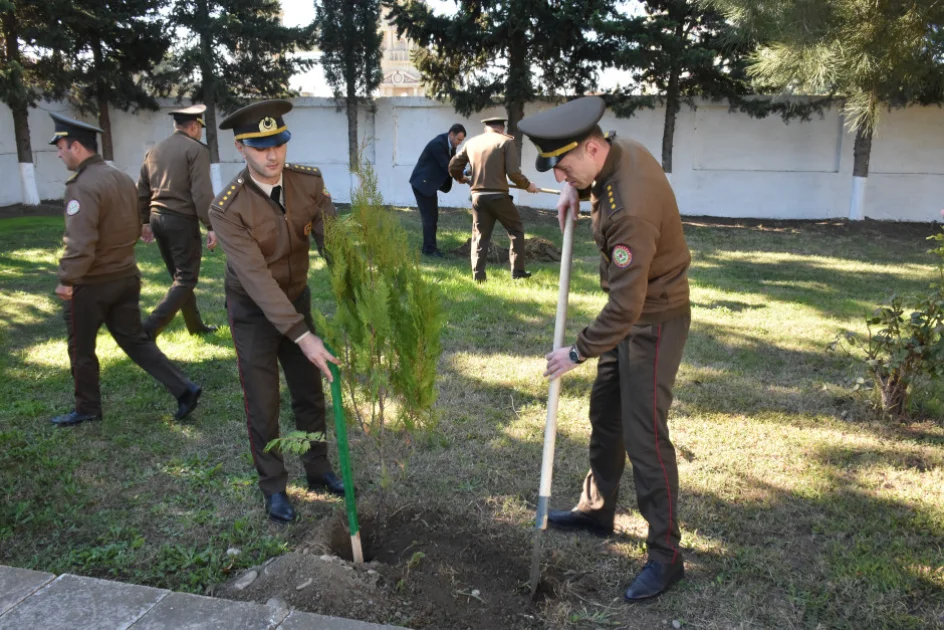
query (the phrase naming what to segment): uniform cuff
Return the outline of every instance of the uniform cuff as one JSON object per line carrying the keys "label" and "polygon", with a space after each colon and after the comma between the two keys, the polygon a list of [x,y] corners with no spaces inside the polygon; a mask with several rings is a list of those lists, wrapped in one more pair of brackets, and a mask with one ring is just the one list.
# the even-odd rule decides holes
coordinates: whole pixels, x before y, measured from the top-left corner
{"label": "uniform cuff", "polygon": [[296,338],[294,340],[296,344],[300,343],[304,338],[312,334],[311,332],[306,330],[305,332]]}

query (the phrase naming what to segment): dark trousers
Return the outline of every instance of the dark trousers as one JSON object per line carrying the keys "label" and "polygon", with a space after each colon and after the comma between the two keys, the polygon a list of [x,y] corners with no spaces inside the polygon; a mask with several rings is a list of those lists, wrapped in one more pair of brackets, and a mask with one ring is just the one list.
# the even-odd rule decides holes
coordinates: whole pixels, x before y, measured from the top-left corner
{"label": "dark trousers", "polygon": [[590,514],[605,525],[612,525],[627,453],[631,462],[639,511],[649,524],[647,545],[650,558],[663,563],[681,561],[677,506],[678,492],[678,474],[675,451],[669,436],[667,418],[672,399],[672,390],[690,327],[690,313],[659,324],[633,326],[631,333],[615,348],[599,358],[597,376],[592,388],[589,413],[592,430],[589,449],[591,469],[585,480],[580,501],[576,509]]}
{"label": "dark trousers", "polygon": [[173,282],[169,290],[144,323],[145,330],[151,333],[158,333],[169,325],[178,311],[182,312],[187,329],[191,333],[198,333],[205,327],[198,309],[194,291],[198,281],[201,262],[202,245],[198,219],[169,213],[151,213],[150,224],[164,262]]}
{"label": "dark trousers", "polygon": [[[325,432],[325,401],[319,369],[307,359],[295,341],[284,336],[270,323],[261,309],[249,297],[227,292],[227,306],[245,404],[252,457],[259,476],[259,485],[266,496],[286,490],[287,476],[282,454],[277,450],[263,451],[270,441],[279,437],[280,390],[278,368],[280,363],[290,393],[296,429],[308,432]],[[308,476],[318,476],[332,470],[327,457],[327,444],[323,442],[311,442],[311,448],[300,458]],[[303,315],[309,330],[314,331],[310,303],[310,294],[308,288],[293,302],[296,311]]]}
{"label": "dark trousers", "polygon": [[413,186],[413,190],[421,217],[423,234],[423,239],[422,252],[428,254],[437,251],[437,231],[439,211],[438,206],[438,198],[436,194],[429,196],[423,194]]}
{"label": "dark trousers", "polygon": [[484,279],[487,253],[496,220],[504,227],[510,239],[510,262],[513,275],[524,271],[524,233],[519,214],[509,195],[473,195],[472,211],[473,223],[473,234],[471,248],[471,261],[473,274],[476,279]]}
{"label": "dark trousers", "polygon": [[75,410],[81,414],[101,414],[100,377],[99,363],[95,351],[97,334],[103,322],[122,350],[138,365],[169,390],[176,399],[186,391],[191,383],[178,368],[174,366],[146,334],[141,325],[139,305],[140,279],[136,275],[105,283],[73,286],[73,299],[65,302],[64,316],[68,334],[68,346],[75,391]]}

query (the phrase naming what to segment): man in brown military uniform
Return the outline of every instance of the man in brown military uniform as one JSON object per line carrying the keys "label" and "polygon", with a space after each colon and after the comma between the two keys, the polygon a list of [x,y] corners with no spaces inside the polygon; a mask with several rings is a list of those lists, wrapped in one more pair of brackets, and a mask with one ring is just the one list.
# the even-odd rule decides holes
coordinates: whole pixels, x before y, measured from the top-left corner
{"label": "man in brown military uniform", "polygon": [[194,290],[198,281],[201,259],[201,240],[198,219],[208,229],[207,246],[211,251],[217,244],[209,218],[209,205],[213,199],[208,148],[200,141],[204,124],[205,105],[195,105],[172,112],[176,132],[147,152],[138,181],[138,206],[145,229],[146,240],[148,229],[152,232],[173,282],[167,293],[143,324],[145,330],[153,339],[170,323],[178,311],[182,312],[188,331],[192,334],[213,333],[217,327],[204,324],[197,306]]}
{"label": "man in brown military uniform", "polygon": [[[521,173],[519,156],[513,137],[505,134],[505,118],[494,117],[481,120],[485,125],[484,133],[468,140],[463,148],[449,161],[449,174],[459,182],[471,184],[473,225],[471,256],[473,278],[479,282],[486,281],[486,257],[491,237],[496,221],[501,223],[506,230],[510,240],[510,260],[513,279],[519,279],[531,277],[524,267],[524,230],[519,214],[510,197],[507,179],[511,179],[515,185],[532,193],[536,192],[536,185],[532,183]],[[471,167],[471,178],[466,177],[463,172],[468,163]]]}
{"label": "man in brown military uniform", "polygon": [[543,172],[553,168],[557,181],[565,181],[558,207],[562,227],[566,220],[575,220],[580,198],[589,197],[591,203],[593,236],[601,252],[601,288],[608,293],[608,301],[595,320],[580,332],[574,344],[548,354],[546,376],[553,378],[565,374],[590,357],[600,357],[590,400],[590,467],[578,505],[571,511],[550,511],[548,524],[563,529],[583,529],[602,536],[612,533],[620,480],[627,452],[632,465],[639,509],[649,525],[647,544],[650,559],[623,595],[628,602],[657,596],[684,576],[677,508],[678,476],[675,451],[669,437],[667,419],[675,379],[691,324],[687,273],[690,259],[675,196],[658,162],[639,142],[604,137],[597,125],[606,105],[599,97],[585,97],[521,120],[520,127],[538,149],[537,169]]}
{"label": "man in brown military uniform", "polygon": [[[251,450],[270,519],[290,523],[297,516],[286,494],[287,476],[282,455],[276,450],[265,452],[266,444],[279,436],[279,363],[290,391],[297,430],[316,433],[325,431],[325,402],[319,370],[331,381],[328,362],[338,363],[314,333],[308,284],[310,237],[314,238],[320,250],[324,243],[324,216],[337,214],[318,168],[285,163],[286,145],[291,136],[282,117],[293,107],[286,100],[271,100],[248,105],[225,118],[220,129],[234,129],[236,147],[248,165],[212,203],[210,213],[213,226],[227,259],[225,286],[227,306],[245,401]],[[316,441],[302,458],[309,486],[344,495],[344,485],[331,469],[325,441]]]}
{"label": "man in brown military uniform", "polygon": [[142,230],[136,206],[134,182],[122,172],[106,164],[97,151],[97,128],[51,112],[56,131],[50,143],[58,147],[58,156],[74,174],[67,182],[65,197],[65,251],[60,261],[56,294],[64,301],[69,353],[75,389],[75,408],[70,413],[51,419],[57,426],[69,426],[102,418],[98,362],[95,351],[97,333],[103,323],[126,354],[169,390],[179,402],[175,419],[185,418],[197,405],[202,389],[188,380],[166,357],[142,330],[139,310],[140,276],[135,260],[134,247]]}

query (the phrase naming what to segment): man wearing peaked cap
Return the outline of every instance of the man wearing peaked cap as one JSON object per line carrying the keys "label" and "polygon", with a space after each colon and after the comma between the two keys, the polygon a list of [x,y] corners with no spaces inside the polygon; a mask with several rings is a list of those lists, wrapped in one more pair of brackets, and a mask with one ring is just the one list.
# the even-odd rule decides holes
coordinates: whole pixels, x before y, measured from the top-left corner
{"label": "man wearing peaked cap", "polygon": [[154,339],[172,321],[178,311],[182,313],[188,332],[194,335],[214,332],[217,328],[203,323],[194,292],[199,278],[202,250],[199,224],[203,223],[207,230],[207,247],[212,251],[216,246],[216,238],[209,219],[209,206],[213,199],[208,148],[200,140],[205,125],[203,116],[207,106],[200,104],[169,112],[174,121],[175,132],[147,152],[138,179],[138,207],[146,234],[149,229],[156,242],[173,283],[167,293],[143,324],[146,332]]}
{"label": "man wearing peaked cap", "polygon": [[579,502],[573,510],[550,511],[547,522],[556,528],[585,530],[602,536],[612,533],[620,480],[627,453],[633,468],[639,510],[648,523],[648,562],[623,594],[627,602],[656,597],[684,576],[678,517],[678,471],[667,423],[675,377],[681,360],[690,324],[688,273],[690,258],[675,197],[661,166],[640,143],[603,135],[598,125],[606,107],[599,97],[585,97],[523,119],[518,126],[533,142],[538,152],[536,167],[541,172],[553,169],[556,179],[563,184],[558,210],[561,224],[576,219],[580,198],[590,198],[593,236],[601,252],[600,268],[601,288],[608,293],[607,303],[594,320],[579,333],[574,344],[548,354],[546,377],[560,377],[590,357],[598,357],[597,374],[590,396],[590,467]]}
{"label": "man wearing peaked cap", "polygon": [[[330,380],[329,362],[338,363],[314,332],[308,283],[310,239],[323,251],[325,217],[337,214],[318,168],[286,163],[287,143],[291,136],[283,117],[293,106],[286,100],[268,100],[247,106],[224,118],[220,128],[234,130],[236,148],[246,161],[246,168],[212,201],[210,214],[214,230],[227,257],[225,282],[226,302],[245,401],[251,452],[270,519],[288,523],[297,517],[286,492],[288,477],[280,451],[264,451],[268,443],[279,436],[279,363],[289,387],[297,430],[313,433],[325,432],[325,402],[319,370]],[[302,459],[310,488],[344,496],[343,482],[335,475],[327,456],[326,442],[314,442]]]}
{"label": "man wearing peaked cap", "polygon": [[[462,149],[449,162],[449,174],[460,183],[470,183],[472,199],[473,233],[471,248],[471,260],[473,279],[478,282],[486,282],[486,257],[492,233],[496,222],[500,222],[509,235],[511,273],[513,279],[524,279],[532,275],[525,270],[524,251],[524,230],[519,214],[509,194],[508,178],[512,180],[515,185],[532,193],[536,192],[536,186],[521,173],[518,153],[514,138],[505,134],[505,118],[499,116],[483,119],[484,133],[468,140]],[[466,177],[464,170],[468,164],[471,168],[471,177]]]}
{"label": "man wearing peaked cap", "polygon": [[74,381],[75,407],[70,413],[51,419],[57,426],[69,426],[102,418],[99,365],[95,352],[97,334],[103,323],[126,354],[172,393],[178,400],[177,419],[182,419],[194,410],[202,392],[201,388],[188,380],[163,354],[142,329],[139,309],[140,275],[133,248],[143,231],[137,210],[134,182],[124,173],[108,165],[97,152],[96,127],[51,112],[55,125],[55,134],[49,144],[57,146],[58,156],[74,174],[67,182],[65,196],[65,251],[59,265],[56,295],[63,300],[70,362]]}

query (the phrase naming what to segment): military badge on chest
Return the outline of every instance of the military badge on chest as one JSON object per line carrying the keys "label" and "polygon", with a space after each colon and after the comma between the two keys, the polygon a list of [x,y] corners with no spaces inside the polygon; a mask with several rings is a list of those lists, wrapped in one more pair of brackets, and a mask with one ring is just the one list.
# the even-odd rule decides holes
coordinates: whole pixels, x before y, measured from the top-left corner
{"label": "military badge on chest", "polygon": [[611,258],[613,264],[620,268],[626,268],[631,265],[633,257],[632,253],[629,247],[623,244],[619,244],[613,248]]}

